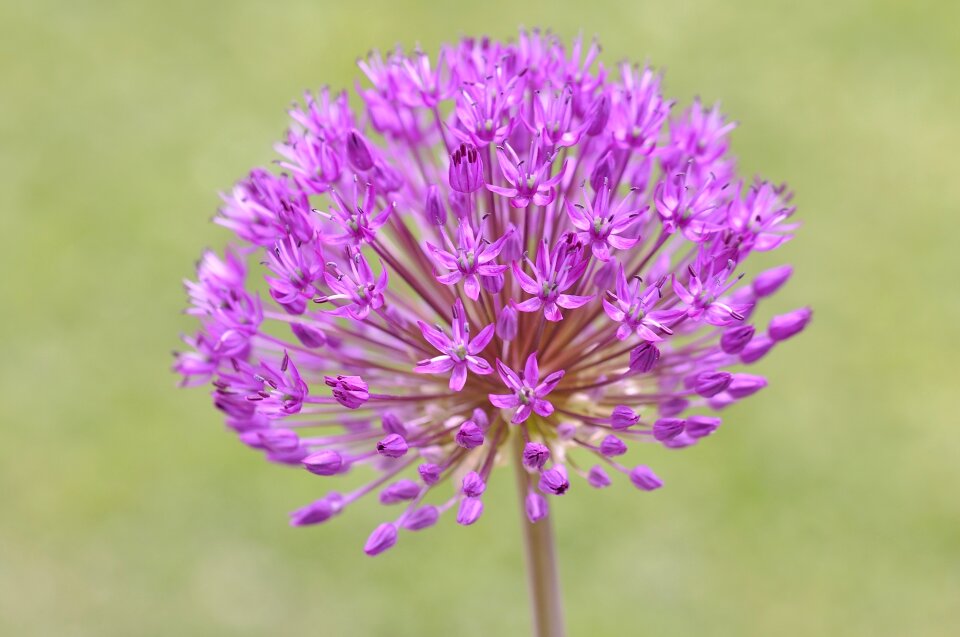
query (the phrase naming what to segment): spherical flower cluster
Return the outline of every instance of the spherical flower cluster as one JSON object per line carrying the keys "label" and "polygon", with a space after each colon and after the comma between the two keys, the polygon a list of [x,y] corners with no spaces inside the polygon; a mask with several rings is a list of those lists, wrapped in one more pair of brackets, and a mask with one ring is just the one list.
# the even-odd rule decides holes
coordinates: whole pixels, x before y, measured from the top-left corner
{"label": "spherical flower cluster", "polygon": [[744,277],[749,253],[774,250],[792,236],[790,193],[765,181],[741,182],[727,150],[732,124],[697,100],[682,111],[661,95],[659,73],[624,63],[610,70],[598,62],[599,46],[576,40],[569,49],[555,37],[534,30],[509,43],[469,38],[442,49],[434,61],[422,52],[373,54],[358,64],[369,82],[358,89],[361,112],[352,111],[346,94],[323,89],[293,107],[275,172],[257,168],[226,194],[216,222],[236,233],[236,245],[221,255],[205,252],[186,287],[201,329],[185,339],[190,349],[177,355],[175,366],[187,385],[213,383],[213,401],[241,442],[275,462],[301,467],[321,481],[362,469],[371,481],[344,494],[335,490],[290,514],[296,526],[323,523],[371,493],[396,511],[370,535],[364,550],[373,556],[396,544],[399,532],[428,528],[451,509],[459,525],[473,525],[483,514],[485,487],[504,458],[521,464],[527,480],[525,511],[532,522],[548,515],[550,499],[576,489],[578,480],[596,489],[610,486],[617,474],[642,492],[658,489],[663,483],[650,467],[621,464],[630,445],[692,446],[717,430],[721,419],[711,414],[766,387],[763,377],[739,371],[802,330],[812,316],[806,307],[774,318],[764,327],[750,322],[760,300],[775,293],[792,274],[787,265]]}

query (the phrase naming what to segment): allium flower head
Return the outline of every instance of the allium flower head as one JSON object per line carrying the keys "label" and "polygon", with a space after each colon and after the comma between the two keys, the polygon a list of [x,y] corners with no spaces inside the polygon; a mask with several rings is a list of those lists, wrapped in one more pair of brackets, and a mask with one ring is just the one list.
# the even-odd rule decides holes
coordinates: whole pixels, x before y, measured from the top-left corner
{"label": "allium flower head", "polygon": [[[481,522],[486,488],[504,458],[521,466],[524,509],[531,523],[548,516],[552,497],[618,483],[649,492],[662,486],[652,449],[688,447],[716,433],[722,421],[713,413],[764,388],[764,378],[740,371],[804,329],[812,315],[807,307],[778,315],[767,325],[752,322],[758,302],[776,293],[793,273],[789,265],[758,272],[747,258],[752,252],[773,250],[791,238],[793,209],[786,187],[740,180],[728,148],[733,124],[698,100],[684,110],[662,95],[660,73],[625,63],[611,73],[598,60],[599,47],[576,40],[569,49],[551,34],[522,32],[517,43],[470,39],[443,48],[434,60],[422,52],[373,54],[359,63],[368,84],[357,87],[360,109],[352,110],[346,95],[323,88],[292,109],[276,172],[255,168],[226,194],[216,222],[233,232],[237,241],[222,257],[205,252],[187,286],[191,313],[201,323],[174,364],[187,386],[212,382],[213,401],[242,443],[274,462],[298,467],[327,494],[291,513],[290,525],[314,525],[336,518],[368,494],[384,505],[384,520],[360,545],[373,556],[447,515],[463,526]],[[353,470],[369,481],[350,491],[337,486],[338,477]]]}

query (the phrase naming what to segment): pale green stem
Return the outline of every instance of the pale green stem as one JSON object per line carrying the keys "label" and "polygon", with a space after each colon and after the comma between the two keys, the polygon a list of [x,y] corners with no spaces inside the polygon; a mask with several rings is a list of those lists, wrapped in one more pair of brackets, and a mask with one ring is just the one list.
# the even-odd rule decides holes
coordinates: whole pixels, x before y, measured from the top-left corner
{"label": "pale green stem", "polygon": [[520,507],[520,518],[523,536],[534,632],[535,637],[564,637],[565,633],[555,547],[550,516],[533,523],[528,520],[525,510],[525,499],[527,494],[529,477],[521,461],[524,442],[518,430],[513,433],[514,461],[518,496]]}

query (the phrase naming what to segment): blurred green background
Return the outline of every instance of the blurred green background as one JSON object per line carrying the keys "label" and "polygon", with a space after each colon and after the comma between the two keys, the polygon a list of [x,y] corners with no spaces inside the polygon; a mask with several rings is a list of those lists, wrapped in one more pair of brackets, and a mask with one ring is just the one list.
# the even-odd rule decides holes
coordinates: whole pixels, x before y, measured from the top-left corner
{"label": "blurred green background", "polygon": [[0,7],[0,229],[3,235],[0,484],[0,635],[524,635],[528,620],[512,480],[495,480],[484,520],[465,530],[448,520],[373,561],[360,551],[367,532],[382,518],[370,502],[324,528],[289,529],[285,513],[322,492],[317,480],[261,462],[224,433],[204,389],[178,390],[168,368],[179,331],[189,328],[180,283],[203,247],[224,245],[229,235],[210,223],[220,189],[273,156],[271,145],[285,127],[285,108],[305,87],[353,85],[355,57],[370,48],[421,43],[429,50],[461,34],[512,35],[519,24],[600,35],[608,64],[625,57],[666,67],[666,90],[686,104],[697,93],[741,122],[733,141],[744,172],[791,182],[805,226],[776,259],[794,261],[798,272],[772,310],[810,303],[816,312],[813,326],[761,364],[772,386],[727,413],[726,426],[706,444],[681,452],[655,451],[648,459],[669,484],[659,493],[576,490],[555,507],[570,635],[791,635],[947,636],[960,631],[960,426],[956,414],[960,313],[958,237],[960,123],[960,11],[956,2],[532,2],[415,3],[6,1]]}

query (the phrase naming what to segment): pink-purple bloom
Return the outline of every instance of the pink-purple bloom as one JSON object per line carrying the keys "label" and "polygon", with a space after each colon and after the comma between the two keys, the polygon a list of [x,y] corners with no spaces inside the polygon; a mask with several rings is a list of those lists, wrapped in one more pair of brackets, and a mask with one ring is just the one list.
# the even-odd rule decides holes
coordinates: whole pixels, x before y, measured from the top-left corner
{"label": "pink-purple bloom", "polygon": [[292,108],[275,173],[256,167],[225,194],[216,222],[235,234],[235,244],[221,255],[203,252],[194,281],[186,282],[190,314],[200,323],[174,364],[185,385],[211,384],[213,403],[242,443],[272,462],[300,468],[306,478],[333,484],[327,495],[290,513],[291,526],[325,524],[368,495],[380,500],[386,517],[362,546],[372,556],[393,547],[403,535],[432,526],[445,516],[464,526],[482,522],[484,495],[503,458],[517,464],[526,517],[533,524],[549,515],[549,498],[618,482],[651,492],[664,484],[652,468],[659,450],[689,447],[717,433],[722,423],[716,412],[767,387],[766,378],[742,371],[808,327],[812,311],[804,306],[757,324],[756,307],[782,289],[794,272],[788,264],[760,272],[749,255],[774,250],[792,238],[794,209],[786,186],[739,179],[728,139],[734,127],[719,110],[696,101],[684,110],[662,94],[660,73],[623,63],[612,73],[599,61],[599,47],[578,40],[569,49],[553,34],[521,32],[518,43],[468,38],[431,58],[423,52],[373,54],[359,63],[369,85],[357,88],[359,109],[353,110],[346,94],[323,89]]}
{"label": "pink-purple bloom", "polygon": [[523,423],[534,413],[543,417],[549,417],[554,411],[553,405],[545,398],[557,385],[566,373],[562,370],[552,372],[540,383],[540,373],[536,353],[532,353],[527,359],[522,372],[518,374],[498,359],[496,363],[498,372],[503,382],[512,392],[511,394],[490,394],[488,397],[491,404],[502,409],[514,410],[510,423],[516,424]]}
{"label": "pink-purple bloom", "polygon": [[413,371],[417,373],[430,374],[440,374],[451,372],[449,387],[453,392],[462,390],[466,382],[468,371],[481,375],[492,374],[492,368],[486,360],[478,356],[494,336],[494,325],[487,325],[475,336],[471,338],[468,331],[469,327],[462,302],[458,299],[453,307],[452,336],[447,336],[439,327],[427,325],[421,321],[418,322],[423,338],[442,354],[420,361]]}

